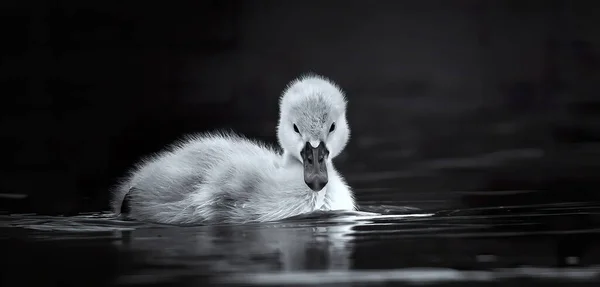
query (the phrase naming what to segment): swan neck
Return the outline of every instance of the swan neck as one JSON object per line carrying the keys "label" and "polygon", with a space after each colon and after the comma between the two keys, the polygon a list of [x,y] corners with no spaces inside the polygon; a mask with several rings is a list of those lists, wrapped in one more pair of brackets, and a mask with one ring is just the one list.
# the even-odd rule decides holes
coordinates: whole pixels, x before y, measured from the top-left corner
{"label": "swan neck", "polygon": [[301,163],[296,157],[292,156],[289,152],[284,150],[283,155],[284,165],[288,166],[291,165],[301,165]]}

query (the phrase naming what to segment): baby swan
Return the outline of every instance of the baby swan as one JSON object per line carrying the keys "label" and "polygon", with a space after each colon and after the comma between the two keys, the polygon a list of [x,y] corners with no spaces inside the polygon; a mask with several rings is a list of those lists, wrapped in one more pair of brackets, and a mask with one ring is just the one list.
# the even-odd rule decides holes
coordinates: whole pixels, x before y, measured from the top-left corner
{"label": "baby swan", "polygon": [[274,221],[318,210],[357,210],[353,194],[342,177],[333,166],[332,159],[342,152],[349,139],[350,133],[346,117],[346,99],[340,88],[326,78],[314,74],[298,78],[290,83],[280,99],[280,115],[277,131],[277,136],[282,152],[232,133],[216,133],[193,136],[139,164],[123,182],[117,186],[112,198],[112,208],[131,219],[159,223],[178,224],[263,222]]}

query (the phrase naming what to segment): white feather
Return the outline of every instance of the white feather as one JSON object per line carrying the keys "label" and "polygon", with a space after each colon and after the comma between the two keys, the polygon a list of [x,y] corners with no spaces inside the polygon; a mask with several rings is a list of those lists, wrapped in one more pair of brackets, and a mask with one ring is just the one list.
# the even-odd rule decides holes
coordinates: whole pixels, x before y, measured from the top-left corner
{"label": "white feather", "polygon": [[[207,133],[189,137],[170,148],[138,164],[124,181],[117,186],[112,198],[112,207],[118,214],[125,196],[131,189],[136,188],[129,196],[129,217],[136,220],[175,224],[186,224],[216,222],[231,223],[261,222],[274,221],[317,210],[356,210],[355,201],[352,193],[341,175],[336,171],[331,160],[344,149],[350,134],[346,118],[346,100],[340,88],[321,76],[307,75],[293,81],[283,93],[280,103],[280,116],[277,134],[282,151],[231,132]],[[302,159],[299,153],[305,142],[324,141],[331,155],[326,161],[329,180],[326,186],[319,192],[312,191],[304,182]],[[295,133],[294,124],[301,132]],[[336,128],[330,133],[332,123]]]}

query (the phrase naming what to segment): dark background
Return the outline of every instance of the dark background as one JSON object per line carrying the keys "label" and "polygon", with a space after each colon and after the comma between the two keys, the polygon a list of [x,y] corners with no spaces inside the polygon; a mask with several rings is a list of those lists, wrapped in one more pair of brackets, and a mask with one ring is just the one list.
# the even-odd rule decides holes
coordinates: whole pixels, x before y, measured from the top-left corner
{"label": "dark background", "polygon": [[109,189],[139,158],[157,151],[187,133],[229,128],[274,143],[278,98],[288,81],[310,70],[333,79],[347,92],[352,136],[350,146],[335,162],[363,202],[392,203],[428,208],[522,204],[600,199],[597,191],[600,126],[598,88],[600,84],[599,41],[600,8],[594,1],[432,1],[222,1],[2,1],[0,5],[2,41],[0,67],[1,90],[0,209],[10,212],[35,212],[47,214],[66,214],[107,209]]}

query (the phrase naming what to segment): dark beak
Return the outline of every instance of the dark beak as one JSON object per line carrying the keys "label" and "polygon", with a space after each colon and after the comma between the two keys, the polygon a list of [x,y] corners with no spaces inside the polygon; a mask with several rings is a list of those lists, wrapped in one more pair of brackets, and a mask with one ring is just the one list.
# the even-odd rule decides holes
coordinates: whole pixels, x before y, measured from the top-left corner
{"label": "dark beak", "polygon": [[319,191],[323,189],[328,181],[328,177],[326,164],[325,160],[329,153],[329,152],[322,141],[315,149],[308,141],[301,152],[304,165],[304,179],[306,184],[314,191]]}

